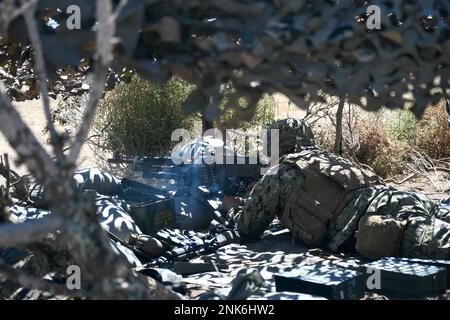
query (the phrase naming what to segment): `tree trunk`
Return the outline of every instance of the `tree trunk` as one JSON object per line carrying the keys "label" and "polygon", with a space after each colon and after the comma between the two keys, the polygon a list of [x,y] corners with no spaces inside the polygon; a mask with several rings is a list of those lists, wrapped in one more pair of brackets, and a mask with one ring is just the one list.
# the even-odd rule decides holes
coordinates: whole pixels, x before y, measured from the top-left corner
{"label": "tree trunk", "polygon": [[341,155],[342,155],[343,152],[342,147],[342,126],[343,112],[346,98],[345,99],[345,96],[338,98],[340,99],[337,112],[336,115],[336,132],[335,136],[334,153]]}
{"label": "tree trunk", "polygon": [[213,121],[208,120],[205,116],[203,112],[202,114],[202,127],[203,131],[210,130],[208,129],[212,129],[214,128],[214,124]]}

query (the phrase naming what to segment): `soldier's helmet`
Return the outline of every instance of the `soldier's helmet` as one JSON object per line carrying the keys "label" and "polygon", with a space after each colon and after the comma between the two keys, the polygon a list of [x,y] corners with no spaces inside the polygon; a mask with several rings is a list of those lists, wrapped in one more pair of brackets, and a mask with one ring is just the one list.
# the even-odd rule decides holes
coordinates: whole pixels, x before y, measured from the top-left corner
{"label": "soldier's helmet", "polygon": [[276,142],[274,140],[272,143],[271,130],[274,129],[278,129],[279,135],[279,155],[283,156],[290,153],[294,153],[299,150],[303,146],[315,146],[315,141],[313,133],[310,127],[306,123],[303,119],[290,118],[286,118],[277,121],[268,127],[268,149],[270,152],[271,144]]}

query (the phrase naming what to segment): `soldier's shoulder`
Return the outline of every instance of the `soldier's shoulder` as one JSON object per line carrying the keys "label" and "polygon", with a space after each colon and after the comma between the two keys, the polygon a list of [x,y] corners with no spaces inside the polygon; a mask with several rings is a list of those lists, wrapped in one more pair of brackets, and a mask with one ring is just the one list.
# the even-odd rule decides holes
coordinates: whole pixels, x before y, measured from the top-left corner
{"label": "soldier's shoulder", "polygon": [[317,154],[321,154],[325,152],[326,151],[321,150],[316,147],[304,147],[294,153],[290,153],[282,157],[280,163],[288,165],[294,163],[298,160],[307,155]]}

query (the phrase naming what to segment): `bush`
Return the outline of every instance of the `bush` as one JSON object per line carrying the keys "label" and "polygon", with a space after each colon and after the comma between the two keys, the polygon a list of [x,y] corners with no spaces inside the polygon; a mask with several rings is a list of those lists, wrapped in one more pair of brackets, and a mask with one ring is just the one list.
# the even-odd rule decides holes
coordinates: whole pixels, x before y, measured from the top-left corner
{"label": "bush", "polygon": [[275,101],[273,97],[269,95],[264,95],[258,103],[255,114],[250,121],[243,121],[240,126],[244,129],[249,129],[264,128],[271,124],[275,121],[275,115],[276,105]]}
{"label": "bush", "polygon": [[[195,87],[180,79],[174,78],[164,84],[153,84],[135,75],[130,83],[121,83],[104,98],[100,106],[94,130],[101,132],[102,140],[102,148],[113,152],[117,151],[124,156],[164,155],[170,152],[173,146],[179,142],[171,142],[172,131],[177,128],[184,128],[193,131],[194,126],[200,125],[201,121],[200,115],[187,116],[182,112],[181,105]],[[258,104],[255,114],[251,121],[240,121],[238,127],[245,130],[259,128],[273,121],[275,114],[275,100],[269,96],[264,96]],[[226,128],[227,116],[226,112],[218,122],[222,128]],[[225,99],[227,92],[224,91]]]}
{"label": "bush", "polygon": [[359,162],[371,166],[375,172],[383,178],[396,175],[402,173],[404,162],[407,156],[409,148],[408,144],[406,142],[390,137],[389,132],[380,122],[374,121],[371,119],[356,125],[355,132],[359,137],[360,148],[355,151],[355,156]]}
{"label": "bush", "polygon": [[[403,169],[403,164],[409,148],[407,143],[391,137],[389,132],[381,119],[383,115],[376,113],[364,114],[357,109],[352,109],[351,133],[349,130],[349,117],[343,117],[343,153],[344,157],[349,158],[363,164],[370,166],[377,174],[383,178],[401,173]],[[315,124],[313,128],[317,145],[321,148],[333,152],[335,137],[335,128],[329,118],[324,118]]]}
{"label": "bush", "polygon": [[121,83],[112,91],[108,93],[100,105],[97,119],[95,125],[96,129],[102,131],[104,146],[106,150],[117,151],[121,154],[128,156],[163,155],[168,153],[176,142],[171,141],[172,131],[179,128],[193,129],[195,116],[186,117],[181,110],[181,105],[194,87],[179,78],[173,78],[165,84],[153,84],[135,75],[129,83]]}
{"label": "bush", "polygon": [[[384,110],[374,113],[367,113],[355,108],[351,117],[344,116],[343,120],[344,156],[351,158],[372,167],[377,174],[383,177],[388,177],[403,173],[405,164],[411,161],[411,156],[416,155],[415,151],[422,153],[433,159],[439,159],[450,158],[450,128],[448,128],[448,116],[443,105],[429,106],[420,121],[408,110]],[[335,138],[335,127],[329,117],[324,117],[314,124],[314,131],[318,146],[332,152]],[[347,129],[350,117],[352,120],[350,125],[351,132]]]}
{"label": "bush", "polygon": [[417,120],[413,113],[408,110],[398,110],[390,112],[385,112],[387,119],[385,120],[385,124],[389,132],[390,137],[399,141],[403,141],[409,143],[407,144],[414,145],[416,142],[416,133],[418,121]]}
{"label": "bush", "polygon": [[429,107],[425,113],[421,121],[419,121],[417,128],[417,147],[431,158],[435,159],[450,158],[450,129],[448,126],[448,116],[443,106],[441,105]]}

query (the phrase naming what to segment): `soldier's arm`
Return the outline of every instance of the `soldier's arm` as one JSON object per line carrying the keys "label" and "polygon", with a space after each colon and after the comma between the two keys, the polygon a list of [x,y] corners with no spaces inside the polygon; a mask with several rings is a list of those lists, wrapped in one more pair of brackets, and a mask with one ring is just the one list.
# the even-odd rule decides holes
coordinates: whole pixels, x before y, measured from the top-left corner
{"label": "soldier's arm", "polygon": [[254,187],[248,199],[246,199],[244,207],[242,211],[235,219],[237,230],[244,241],[257,239],[271,223],[276,215],[281,213],[292,183],[298,183],[298,179],[301,178],[298,171],[289,165],[281,164],[272,168]]}

